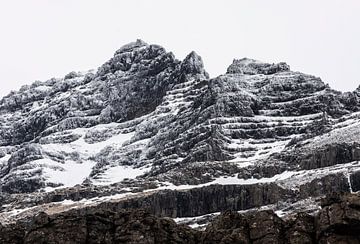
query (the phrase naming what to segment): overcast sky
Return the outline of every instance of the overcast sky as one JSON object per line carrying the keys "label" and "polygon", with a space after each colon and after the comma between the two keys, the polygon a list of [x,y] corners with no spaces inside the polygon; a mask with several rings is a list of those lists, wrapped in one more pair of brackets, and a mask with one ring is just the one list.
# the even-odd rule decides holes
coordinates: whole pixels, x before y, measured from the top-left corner
{"label": "overcast sky", "polygon": [[159,44],[175,54],[178,59],[183,59],[192,49],[202,56],[207,70],[212,77],[223,74],[234,58],[247,57],[269,62],[285,61],[295,70],[321,77],[325,83],[329,83],[333,88],[344,91],[354,90],[360,83],[360,0],[354,0],[270,0],[217,0],[125,0],[0,0],[0,96],[7,94],[10,90],[17,89],[23,84],[27,84],[37,80],[46,80],[52,77],[61,77],[71,71],[82,71],[98,67],[112,56],[119,47],[138,38],[152,44]]}

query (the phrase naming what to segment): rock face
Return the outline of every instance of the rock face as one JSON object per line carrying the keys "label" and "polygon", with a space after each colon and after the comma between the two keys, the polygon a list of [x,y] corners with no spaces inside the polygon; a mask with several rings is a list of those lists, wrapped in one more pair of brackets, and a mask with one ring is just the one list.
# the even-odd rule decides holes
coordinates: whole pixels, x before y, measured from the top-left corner
{"label": "rock face", "polygon": [[242,214],[231,211],[225,211],[211,222],[204,231],[195,230],[183,225],[177,225],[173,220],[166,218],[159,218],[142,210],[121,210],[114,212],[100,207],[75,210],[51,216],[45,213],[40,213],[30,220],[11,225],[0,227],[0,243],[70,243],[184,243],[256,243],[260,244],[271,243],[290,243],[294,244],[315,243],[359,243],[360,213],[359,209],[360,195],[332,195],[323,201],[322,208],[317,215],[313,216],[303,213],[299,213],[289,219],[281,219],[273,211],[258,211]]}
{"label": "rock face", "polygon": [[169,219],[161,219],[140,210],[134,211],[122,211],[116,213],[104,210],[98,211],[93,211],[89,210],[84,213],[74,212],[68,213],[54,217],[49,217],[46,213],[41,213],[35,217],[30,223],[15,227],[13,228],[19,228],[14,230],[9,227],[1,228],[0,233],[0,239],[1,243],[68,243],[100,243],[134,243],[198,243],[198,234],[193,230],[185,226],[177,226],[175,222]]}
{"label": "rock face", "polygon": [[195,188],[188,191],[175,191],[167,190],[158,192],[150,195],[117,202],[107,202],[100,204],[104,208],[116,211],[120,209],[131,209],[135,208],[144,209],[157,216],[170,217],[192,217],[204,215],[210,213],[219,212],[227,210],[244,210],[274,204],[282,200],[285,201],[294,197],[293,192],[285,190],[275,184],[267,185],[225,185],[227,186],[216,185],[200,188]]}
{"label": "rock face", "polygon": [[[157,216],[177,218],[194,217],[230,209],[236,211],[265,206],[286,213],[304,210],[312,211],[317,209],[319,197],[336,192],[355,192],[359,190],[360,158],[360,90],[344,93],[333,90],[318,77],[292,71],[286,63],[270,64],[246,58],[233,61],[225,74],[209,79],[200,56],[193,51],[181,62],[162,47],[138,40],[119,48],[111,59],[95,70],[83,73],[71,72],[62,78],[55,78],[42,82],[38,81],[0,99],[0,215],[2,223],[12,222],[24,215],[47,210],[56,205],[57,209],[82,208],[91,205],[107,205],[111,210],[142,208]],[[277,237],[277,226],[268,236]]]}

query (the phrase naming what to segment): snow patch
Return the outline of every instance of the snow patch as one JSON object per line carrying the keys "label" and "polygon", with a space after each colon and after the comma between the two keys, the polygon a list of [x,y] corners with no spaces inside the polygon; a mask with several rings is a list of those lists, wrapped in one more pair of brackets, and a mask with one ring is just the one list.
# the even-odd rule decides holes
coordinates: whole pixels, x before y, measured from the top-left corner
{"label": "snow patch", "polygon": [[129,166],[118,165],[120,166],[116,166],[108,168],[105,172],[98,176],[99,178],[94,180],[92,184],[99,185],[106,185],[111,184],[122,181],[122,180],[127,179],[132,179],[137,177],[138,176],[142,175],[148,171],[148,169],[144,167],[140,168],[133,168]]}
{"label": "snow patch", "polygon": [[262,178],[258,179],[256,178],[252,178],[248,179],[238,178],[238,174],[237,174],[233,176],[222,176],[210,182],[202,184],[196,185],[175,185],[169,182],[162,182],[164,185],[156,189],[158,190],[162,190],[166,189],[173,190],[186,190],[196,188],[200,188],[205,186],[216,185],[214,184],[225,185],[248,185],[264,183],[268,183],[286,180],[294,176],[298,172],[294,171],[286,171],[284,172],[276,175],[270,178]]}
{"label": "snow patch", "polygon": [[[65,161],[65,163],[61,163],[45,158],[46,159],[41,159],[30,162],[29,164],[36,165],[41,167],[43,172],[43,176],[47,182],[54,183],[63,185],[60,187],[70,187],[75,185],[80,184],[87,178],[90,173],[92,168],[96,163],[92,161],[87,161],[77,162],[70,160]],[[44,191],[49,191],[53,190],[58,187],[46,187]]]}

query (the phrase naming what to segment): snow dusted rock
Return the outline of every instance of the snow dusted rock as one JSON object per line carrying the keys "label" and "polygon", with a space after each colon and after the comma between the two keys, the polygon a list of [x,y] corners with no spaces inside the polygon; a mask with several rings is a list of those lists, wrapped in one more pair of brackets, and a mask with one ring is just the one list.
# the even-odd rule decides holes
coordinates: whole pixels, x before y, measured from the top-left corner
{"label": "snow dusted rock", "polygon": [[290,71],[290,66],[283,62],[282,63],[274,64],[263,63],[259,61],[251,59],[245,58],[237,60],[238,59],[234,59],[233,63],[228,67],[227,72],[228,73],[235,73],[251,75],[260,74],[268,75],[278,73],[276,72]]}
{"label": "snow dusted rock", "polygon": [[[19,167],[22,162],[12,163],[13,159],[1,165],[2,187],[4,191],[16,192],[21,191],[28,192],[45,186],[66,185],[62,182],[53,182],[60,177],[53,177],[54,174],[63,173],[70,174],[67,170],[84,166],[93,168],[94,172],[87,171],[76,183],[80,184],[87,177],[94,176],[106,165],[113,163],[120,167],[115,172],[121,169],[120,164],[131,165],[140,155],[140,151],[144,144],[140,142],[158,131],[150,132],[147,126],[137,126],[152,112],[160,105],[167,91],[181,82],[185,82],[193,77],[206,78],[207,74],[203,69],[201,58],[193,52],[182,62],[176,60],[171,53],[167,53],[162,47],[155,45],[149,45],[139,40],[120,48],[112,58],[94,73],[83,74],[72,72],[66,75],[64,79],[54,79],[44,82],[38,82],[29,87],[24,87],[20,91],[9,95],[2,99],[0,107],[3,121],[0,138],[2,146],[16,146],[26,142],[31,146],[38,141],[40,154],[33,166]],[[23,179],[19,179],[25,181],[31,178],[39,183],[32,188],[16,189],[11,190],[6,186],[14,175],[28,175]],[[128,151],[121,147],[120,141],[125,142],[133,137],[136,129],[136,138],[131,142],[137,145],[128,145]],[[156,115],[152,116],[153,120],[145,123],[151,124],[157,121],[163,124],[161,116],[163,112],[159,110]],[[115,182],[123,180],[114,178]],[[171,109],[175,107],[163,105]]]}
{"label": "snow dusted rock", "polygon": [[[292,71],[286,63],[269,64],[249,59],[234,60],[226,74],[210,79],[199,55],[192,51],[183,61],[176,60],[172,53],[157,45],[152,45],[139,40],[119,48],[112,58],[96,70],[84,73],[72,71],[63,78],[54,78],[44,82],[36,82],[4,97],[0,102],[0,203],[4,211],[9,213],[15,209],[69,200],[79,202],[84,198],[92,202],[107,202],[112,196],[145,195],[148,205],[144,206],[135,199],[123,204],[151,209],[154,214],[178,217],[202,215],[227,209],[242,210],[280,203],[276,211],[288,203],[301,208],[301,203],[335,191],[355,191],[359,190],[360,154],[359,140],[360,136],[359,91],[343,93],[332,90],[317,77]],[[205,202],[212,202],[210,207]]]}

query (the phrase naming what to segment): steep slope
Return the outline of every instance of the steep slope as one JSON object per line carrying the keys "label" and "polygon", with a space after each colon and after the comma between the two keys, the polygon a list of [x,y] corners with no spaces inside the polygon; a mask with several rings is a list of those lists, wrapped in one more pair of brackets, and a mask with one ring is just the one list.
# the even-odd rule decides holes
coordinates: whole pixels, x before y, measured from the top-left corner
{"label": "steep slope", "polygon": [[317,210],[317,197],[336,191],[358,191],[360,187],[359,175],[360,135],[359,91],[344,93],[334,91],[319,78],[291,70],[287,63],[269,64],[246,58],[234,61],[224,75],[210,79],[204,69],[201,57],[192,51],[182,62],[177,60],[161,46],[147,44],[139,40],[119,48],[111,59],[95,71],[84,73],[71,72],[62,79],[53,79],[43,82],[36,82],[4,97],[0,103],[0,192],[1,216],[5,219],[15,219],[25,212],[32,214],[51,207],[57,201],[62,210],[112,202],[119,208],[137,207],[146,208],[157,215],[173,217],[192,217],[230,209],[243,210],[264,206],[289,214],[298,209]]}

